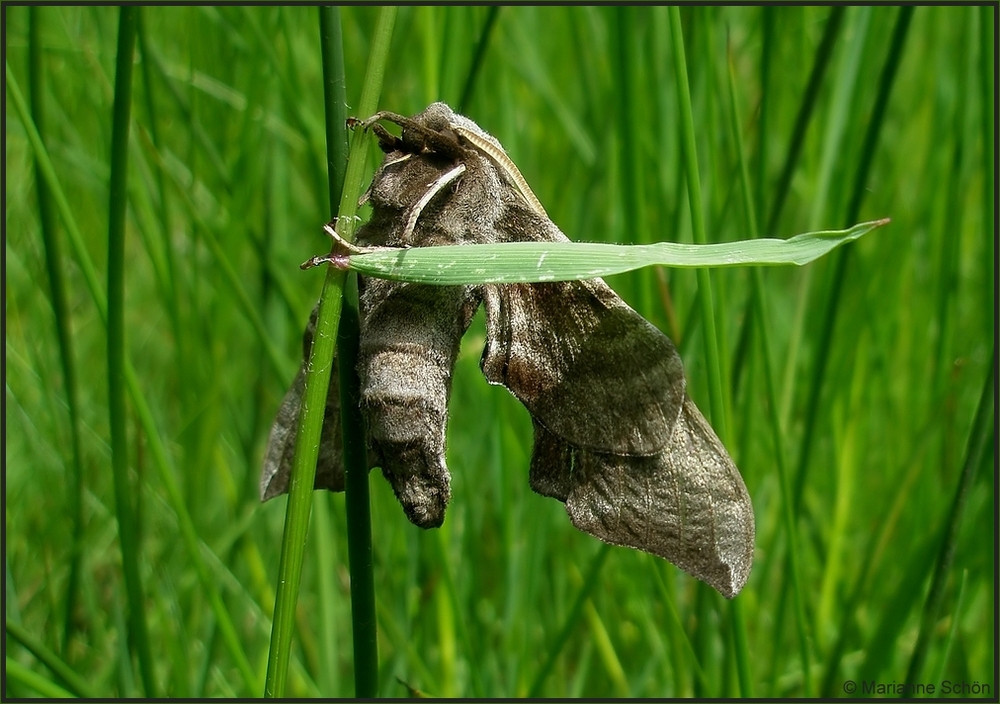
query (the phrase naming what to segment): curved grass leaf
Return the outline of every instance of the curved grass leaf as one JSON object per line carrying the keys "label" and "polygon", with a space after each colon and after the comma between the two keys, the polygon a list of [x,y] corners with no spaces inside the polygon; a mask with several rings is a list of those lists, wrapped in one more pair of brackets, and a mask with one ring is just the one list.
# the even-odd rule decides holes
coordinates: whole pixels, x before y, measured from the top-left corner
{"label": "curved grass leaf", "polygon": [[681,268],[788,265],[805,265],[826,254],[841,244],[855,240],[870,231],[889,222],[888,218],[861,223],[846,230],[803,233],[786,240],[759,239],[701,245],[664,242],[646,245],[562,242],[549,243],[531,242],[439,246],[404,249],[389,248],[349,256],[347,267],[363,275],[392,280],[439,285],[461,285],[491,283],[528,283],[582,280],[609,276],[653,265]]}

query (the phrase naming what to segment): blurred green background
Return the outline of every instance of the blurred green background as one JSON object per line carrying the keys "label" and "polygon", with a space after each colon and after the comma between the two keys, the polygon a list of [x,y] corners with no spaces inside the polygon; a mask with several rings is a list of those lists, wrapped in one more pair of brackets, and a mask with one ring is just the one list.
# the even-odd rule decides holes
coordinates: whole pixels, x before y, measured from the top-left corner
{"label": "blurred green background", "polygon": [[[741,601],[753,694],[761,697],[862,695],[862,683],[980,684],[994,697],[995,547],[993,396],[982,393],[994,360],[994,8],[682,8],[706,224],[710,242],[765,236],[783,237],[888,216],[893,223],[807,267],[763,270],[780,442],[774,443],[760,341],[750,310],[751,274],[744,268],[712,273],[731,418],[727,443],[753,498],[757,525],[755,566]],[[318,17],[316,8],[142,8],[134,68],[125,262],[127,352],[209,572],[199,576],[137,410],[128,406],[129,463],[155,694],[173,696],[258,696],[267,661],[285,498],[259,505],[257,487],[266,431],[300,360],[302,330],[322,284],[321,269],[301,273],[297,264],[329,247],[320,227],[329,217]],[[407,697],[406,685],[439,696],[725,696],[739,694],[731,604],[664,561],[626,548],[609,549],[572,527],[561,503],[532,494],[526,481],[532,431],[528,414],[505,390],[488,386],[477,368],[485,336],[481,314],[465,338],[455,374],[448,441],[453,497],[443,528],[425,532],[409,524],[380,473],[371,476],[381,694]],[[103,697],[147,695],[129,628],[110,461],[106,332],[52,202],[39,201],[34,154],[7,86],[5,121],[5,507],[6,696],[26,696],[56,687]],[[399,9],[379,107],[408,115],[442,99],[500,139],[555,222],[574,240],[624,242],[691,241],[690,213],[680,146],[675,64],[666,8],[407,8]],[[30,103],[86,251],[106,287],[110,154],[118,8],[5,7],[6,68]],[[354,693],[343,496],[316,493],[287,694],[348,697]],[[643,270],[608,283],[679,344],[693,398],[709,413],[695,271]],[[360,94],[377,7],[341,9],[348,115]],[[58,243],[65,309],[53,305],[42,224]],[[54,309],[69,343],[75,382],[67,385]],[[739,147],[746,153],[753,217],[742,198]],[[783,457],[795,501],[783,501],[776,454]],[[224,639],[215,593],[236,630],[236,644]],[[28,77],[32,47],[40,70]],[[379,159],[372,143],[367,174]],[[260,314],[267,337],[249,319]]]}

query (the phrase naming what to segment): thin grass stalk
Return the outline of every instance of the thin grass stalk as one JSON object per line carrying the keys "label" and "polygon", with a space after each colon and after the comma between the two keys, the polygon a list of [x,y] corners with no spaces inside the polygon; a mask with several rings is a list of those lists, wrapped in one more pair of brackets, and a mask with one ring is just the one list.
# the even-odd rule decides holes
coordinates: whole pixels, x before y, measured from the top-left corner
{"label": "thin grass stalk", "polygon": [[[765,5],[762,9],[762,34],[760,71],[761,75],[761,92],[757,125],[758,138],[757,161],[757,174],[755,196],[755,209],[758,219],[756,223],[759,231],[764,228],[764,218],[767,211],[767,166],[769,150],[768,131],[769,126],[772,84],[771,58],[774,51],[775,38],[776,10],[773,5]],[[735,375],[734,383],[738,381]]]}
{"label": "thin grass stalk", "polygon": [[[996,6],[984,6],[980,8],[979,24],[980,34],[979,67],[981,114],[981,125],[983,162],[981,171],[983,175],[982,222],[986,256],[981,257],[985,273],[982,280],[994,283],[995,241],[994,221],[995,211],[995,134],[994,113],[996,104],[994,65],[995,57],[994,34]],[[985,327],[995,318],[994,284],[984,288],[982,306]]]}
{"label": "thin grass stalk", "polygon": [[937,626],[937,622],[958,544],[959,533],[967,502],[977,472],[984,463],[987,448],[995,441],[994,428],[995,402],[994,377],[997,359],[994,348],[967,445],[962,473],[944,527],[932,581],[921,617],[921,624],[917,640],[908,668],[905,684],[916,684],[920,681],[931,638]]}
{"label": "thin grass stalk", "polygon": [[128,606],[129,645],[138,659],[144,691],[147,697],[157,697],[157,688],[144,607],[145,597],[140,574],[137,538],[139,528],[132,496],[144,490],[141,486],[133,488],[129,479],[125,399],[124,270],[125,220],[127,205],[127,176],[133,56],[138,8],[127,6],[120,9],[116,64],[112,135],[108,248],[108,317],[107,336],[109,425],[116,512]]}
{"label": "thin grass stalk", "polygon": [[[74,694],[59,686],[10,657],[5,656],[5,680],[9,679],[10,683],[17,683],[33,690],[41,697],[48,699],[65,698],[72,698]],[[5,694],[12,694],[17,691],[21,697],[25,695],[17,690],[11,690],[10,685],[5,683]]]}
{"label": "thin grass stalk", "polygon": [[[297,433],[280,561],[266,683],[264,696],[283,697],[286,689],[295,607],[298,594],[325,403],[340,321],[346,273],[329,266],[320,301],[316,332],[309,362],[299,428]],[[363,444],[363,437],[345,437],[344,456],[347,480],[348,533],[355,649],[355,696],[372,697],[378,693],[378,667],[375,634],[374,590],[371,566],[371,535],[367,466],[351,466],[350,443]],[[376,112],[395,18],[395,7],[381,9],[374,34],[371,53],[358,111],[366,115]],[[349,241],[354,237],[354,221],[363,173],[366,136],[359,130],[353,134],[338,216],[338,233]],[[340,359],[340,366],[353,365],[350,360]],[[342,408],[342,418],[351,414]]]}
{"label": "thin grass stalk", "polygon": [[457,107],[458,114],[464,114],[469,107],[478,75],[483,63],[484,59],[500,9],[499,5],[491,5],[488,9],[488,13],[477,41],[475,51]]}
{"label": "thin grass stalk", "polygon": [[[167,309],[170,316],[175,345],[179,348],[175,358],[179,361],[187,358],[183,347],[186,336],[182,334],[181,314],[176,284],[178,280],[176,259],[170,237],[172,230],[170,214],[170,199],[162,166],[156,172],[156,185],[159,198],[159,213],[163,251],[167,274],[165,281],[168,287],[167,294]],[[149,139],[157,155],[163,150],[157,118],[158,114],[154,100],[157,91],[154,86],[152,73],[153,69],[152,51],[145,28],[146,10],[140,10],[137,39],[139,44],[147,114]],[[178,374],[183,373],[179,367]]]}
{"label": "thin grass stalk", "polygon": [[[777,385],[773,371],[769,335],[771,327],[762,273],[757,266],[751,269],[753,313],[760,345],[761,362],[764,372],[765,404],[769,411],[769,420],[774,448],[774,457],[781,489],[782,517],[788,541],[800,658],[803,674],[803,696],[809,697],[813,691],[810,668],[809,639],[807,635],[808,621],[805,610],[798,546],[798,532],[792,509],[791,490],[785,457],[784,436],[780,421]],[[737,154],[744,207],[745,225],[752,239],[759,237],[757,223],[740,125],[740,114],[737,100],[735,68],[730,54],[729,61],[729,84],[732,125]]]}
{"label": "thin grass stalk", "polygon": [[[791,181],[797,167],[805,139],[819,96],[827,68],[834,53],[833,49],[843,23],[845,7],[837,5],[831,8],[825,27],[824,33],[816,52],[813,65],[794,124],[787,154],[774,191],[774,199],[764,232],[766,236],[773,236],[777,228],[784,203],[790,190]],[[747,300],[733,365],[733,382],[738,384],[741,377],[753,328],[753,302],[752,297]],[[760,129],[765,130],[765,125],[761,124]]]}
{"label": "thin grass stalk", "polygon": [[[835,254],[836,261],[833,281],[824,314],[820,317],[822,327],[817,347],[817,357],[809,391],[798,463],[794,477],[793,494],[795,514],[799,515],[803,490],[810,457],[823,380],[831,346],[832,335],[840,305],[841,293],[852,248],[848,247]],[[866,190],[868,173],[875,153],[888,102],[902,56],[914,8],[909,6],[900,8],[885,65],[881,74],[876,99],[860,153],[860,160],[853,184],[853,190],[845,220],[850,221],[858,215]]]}
{"label": "thin grass stalk", "polygon": [[600,572],[611,548],[610,544],[603,544],[592,560],[583,583],[560,631],[550,646],[546,650],[547,656],[542,666],[539,670],[528,692],[527,697],[533,699],[542,696],[542,686],[554,667],[556,661],[573,630],[580,622],[584,607],[597,583]]}
{"label": "thin grass stalk", "polygon": [[[320,48],[323,71],[323,84],[329,204],[333,216],[341,200],[348,159],[346,84],[340,11],[336,8],[324,6],[319,8]],[[360,460],[363,467],[367,467],[365,442],[358,442],[356,438],[363,438],[363,427],[348,427],[348,423],[358,424],[356,363],[347,359],[356,360],[358,343],[356,301],[345,295],[338,340],[340,406],[345,453],[344,461],[354,464]],[[321,692],[331,694],[339,690],[340,679],[337,673],[337,635],[333,614],[333,599],[321,598],[319,602],[319,644],[320,668],[318,684]],[[335,561],[326,539],[331,533],[328,496],[317,496],[314,501],[316,516],[316,556],[320,594],[334,595]],[[346,455],[349,441],[351,458]],[[356,280],[356,276],[349,276],[349,283]],[[355,582],[352,565],[352,589]],[[359,691],[357,679],[354,690]],[[352,593],[352,606],[356,603]],[[360,458],[353,457],[360,452]]]}
{"label": "thin grass stalk", "polygon": [[[192,399],[192,384],[189,380],[187,360],[191,358],[189,351],[189,336],[183,332],[185,328],[185,315],[180,299],[180,287],[177,283],[183,280],[178,271],[177,257],[172,240],[171,200],[167,185],[167,180],[160,156],[164,146],[161,137],[155,99],[158,86],[154,86],[153,75],[156,62],[146,29],[146,18],[151,9],[141,8],[137,28],[148,128],[144,131],[137,123],[139,140],[154,157],[155,182],[158,199],[159,233],[166,272],[161,278],[163,285],[163,296],[173,335],[175,372],[180,390],[179,394],[183,408],[189,408],[195,405]],[[151,236],[147,245],[152,258]],[[214,630],[210,641],[214,648],[215,636]],[[135,188],[136,193],[143,192],[143,188]],[[206,663],[212,651],[206,653]]]}
{"label": "thin grass stalk", "polygon": [[[318,652],[319,668],[317,674],[317,687],[321,693],[330,693],[339,691],[338,643],[337,622],[334,609],[335,603],[332,598],[320,598],[317,602],[317,613],[314,619],[318,632]],[[333,534],[330,517],[329,498],[324,491],[314,494],[314,506],[315,534],[319,539],[314,540],[314,557],[317,567],[317,587],[321,595],[333,595],[335,591],[336,568],[339,557],[326,537]]]}
{"label": "thin grass stalk", "polygon": [[[41,172],[37,156],[35,162],[35,180],[37,192],[40,225],[44,248],[50,295],[54,316],[67,405],[70,436],[70,457],[68,461],[71,482],[67,483],[71,535],[70,562],[64,599],[62,651],[67,654],[75,629],[74,611],[77,604],[83,530],[83,502],[84,480],[80,442],[79,387],[76,373],[73,334],[70,328],[71,315],[67,301],[65,281],[63,277],[61,245],[54,220],[54,211],[49,191]],[[44,140],[44,81],[41,42],[39,35],[39,8],[33,5],[29,10],[29,84],[32,114],[40,139]]]}
{"label": "thin grass stalk", "polygon": [[[440,574],[444,588],[435,590],[435,596],[439,599],[438,608],[443,617],[442,632],[449,642],[447,649],[442,642],[442,671],[453,673],[450,679],[446,676],[442,677],[442,696],[449,697],[456,696],[452,690],[454,686],[454,637],[452,632],[457,632],[458,638],[468,654],[478,652],[472,642],[464,619],[460,618],[456,621],[455,614],[461,614],[460,599],[448,561],[448,533],[445,527],[437,532],[436,546],[438,551],[440,566]],[[487,696],[478,667],[473,667],[469,675],[473,698],[483,698]],[[450,654],[445,655],[450,648]]]}
{"label": "thin grass stalk", "polygon": [[794,125],[785,161],[774,192],[775,199],[770,211],[765,232],[768,236],[776,230],[790,187],[791,181],[796,169],[809,125],[816,106],[827,68],[834,53],[833,49],[842,26],[846,7],[839,5],[832,7],[824,29],[824,34],[817,49],[813,66]]}
{"label": "thin grass stalk", "polygon": [[[203,547],[186,506],[150,407],[141,391],[135,371],[127,357],[124,361],[124,378],[135,413],[138,418],[159,478],[167,493],[169,504],[175,513],[187,553],[194,566],[233,659],[249,691],[260,691],[256,676],[250,666],[221,597],[215,578],[209,570],[201,553]],[[53,165],[33,123],[16,80],[8,64],[5,64],[7,87],[33,150],[73,248],[76,263],[83,277],[103,325],[108,326],[108,303],[98,281],[96,271],[68,201],[55,173]]]}
{"label": "thin grass stalk", "polygon": [[674,695],[680,697],[689,696],[687,690],[682,686],[689,668],[703,691],[707,691],[710,687],[708,677],[698,658],[693,645],[684,627],[676,606],[672,585],[668,585],[667,580],[673,578],[666,570],[673,569],[662,563],[658,563],[656,584],[662,600],[670,616],[671,632],[675,636],[672,640],[677,651],[682,651],[690,663],[682,662],[680,658],[681,652],[676,652],[674,666],[677,671],[678,688]]}
{"label": "thin grass stalk", "polygon": [[628,698],[630,694],[629,684],[614,645],[600,616],[591,599],[588,598],[584,603],[584,613],[591,631],[591,636],[607,675],[616,691],[616,696],[623,698]]}
{"label": "thin grass stalk", "polygon": [[[696,244],[707,243],[701,197],[694,124],[688,80],[682,27],[679,8],[675,6],[669,9],[670,24],[676,70],[679,114],[692,224],[693,238]],[[723,391],[722,371],[716,329],[711,277],[707,269],[702,268],[697,271],[698,288],[705,347],[712,424],[724,445],[728,437],[726,401]],[[734,639],[734,648],[741,695],[745,697],[752,697],[752,682],[745,620],[740,599],[731,601],[730,613]]]}
{"label": "thin grass stalk", "polygon": [[[378,695],[378,676],[377,627],[374,584],[368,465],[363,420],[359,411],[360,389],[357,367],[360,328],[357,297],[357,277],[350,276],[341,321],[339,380],[341,393],[341,416],[346,483],[348,555],[351,577],[351,600],[354,652],[355,697],[373,697]],[[371,54],[359,105],[362,116],[372,114],[377,110],[396,15],[396,8],[383,8],[379,15],[373,38]],[[343,217],[349,226],[340,232],[348,241],[353,239],[353,225],[365,162],[357,156],[345,165],[346,170],[331,172],[331,208],[336,204],[338,217]],[[341,89],[339,104],[331,106],[331,97],[338,103],[338,97],[332,94],[326,95],[326,105],[333,108],[328,123],[328,139],[344,135],[346,100]],[[340,85],[344,86],[343,69],[343,50],[341,46],[324,51],[324,76],[335,76],[339,70]],[[360,131],[354,135],[351,153],[359,156],[366,136]],[[339,38],[339,14],[322,23],[330,26],[337,22],[336,34],[329,33],[330,39]],[[339,66],[326,64],[326,56],[331,53],[339,59]],[[336,181],[343,177],[343,188],[336,194]],[[334,10],[322,8],[321,15]],[[338,194],[339,205],[333,200]],[[331,85],[328,77],[324,84]]]}
{"label": "thin grass stalk", "polygon": [[941,657],[936,676],[933,681],[942,682],[946,679],[947,667],[953,647],[958,636],[958,631],[962,614],[968,577],[968,569],[963,569],[959,580],[949,632],[945,640]]}
{"label": "thin grass stalk", "polygon": [[95,699],[98,695],[83,678],[78,675],[67,663],[38,640],[22,625],[7,618],[5,622],[6,633],[29,651],[54,673],[59,680],[69,689],[72,696]]}
{"label": "thin grass stalk", "polygon": [[[437,660],[440,688],[436,693],[445,698],[454,698],[456,694],[456,613],[460,612],[454,585],[448,565],[448,528],[443,526],[434,533],[432,541],[439,566],[439,571],[443,584],[434,589],[433,600],[437,634],[436,643],[438,654]],[[474,652],[465,642],[468,652]]]}
{"label": "thin grass stalk", "polygon": [[[940,288],[935,315],[936,340],[933,360],[935,365],[934,397],[945,410],[940,455],[941,476],[952,476],[957,460],[959,440],[956,436],[956,403],[954,398],[952,345],[956,318],[955,302],[960,276],[961,237],[952,234],[940,237],[940,249],[937,254],[938,268],[937,284]],[[958,77],[953,112],[945,121],[945,132],[953,135],[950,158],[951,166],[948,181],[943,187],[946,193],[945,201],[946,221],[951,233],[961,233],[966,219],[966,202],[969,174],[967,164],[972,160],[967,156],[976,138],[967,116],[972,113],[971,106],[973,92],[970,85],[975,71],[975,8],[963,8],[965,23],[961,45],[963,50],[955,53],[956,73]]]}

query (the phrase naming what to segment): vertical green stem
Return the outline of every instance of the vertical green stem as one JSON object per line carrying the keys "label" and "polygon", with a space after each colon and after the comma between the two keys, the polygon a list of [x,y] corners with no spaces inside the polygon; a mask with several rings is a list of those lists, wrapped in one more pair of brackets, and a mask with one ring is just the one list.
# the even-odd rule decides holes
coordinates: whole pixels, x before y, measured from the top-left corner
{"label": "vertical green stem", "polygon": [[996,367],[996,356],[994,348],[965,453],[965,461],[953,501],[945,524],[933,578],[922,615],[920,629],[908,669],[905,683],[914,684],[920,680],[931,637],[937,626],[937,620],[956,551],[961,521],[976,472],[982,464],[987,448],[995,442],[994,420],[995,408],[994,371]]}
{"label": "vertical green stem", "polygon": [[772,206],[764,234],[768,237],[774,236],[784,203],[790,189],[791,180],[796,168],[807,131],[815,108],[818,102],[819,93],[826,70],[834,53],[833,48],[842,25],[845,12],[845,6],[835,6],[831,8],[820,44],[817,50],[813,66],[794,125],[787,155],[775,191],[775,200]]}
{"label": "vertical green stem", "polygon": [[573,630],[581,620],[584,606],[598,582],[598,577],[611,548],[610,544],[603,544],[592,560],[583,583],[572,606],[568,612],[563,626],[550,647],[546,649],[547,654],[546,659],[535,678],[528,693],[528,698],[535,698],[540,697],[542,687]]}
{"label": "vertical green stem", "polygon": [[[310,358],[295,448],[282,546],[265,692],[266,697],[285,697],[295,608],[298,594],[324,412],[347,278],[344,271],[329,266],[321,297],[316,331]],[[371,534],[366,466],[357,467],[357,453],[351,454],[351,444],[363,444],[363,436],[354,429],[343,445],[347,472],[348,533],[352,588],[352,613],[355,629],[355,665],[356,697],[374,697],[377,693],[378,677],[373,580],[371,569]],[[395,7],[381,9],[376,27],[359,107],[361,114],[367,115],[376,112],[395,18]],[[354,219],[364,166],[365,136],[359,131],[353,134],[339,209],[338,232],[348,241],[353,237]],[[339,365],[354,367],[354,362],[344,358]],[[321,36],[330,37],[321,19]],[[344,407],[342,417],[350,415]]]}
{"label": "vertical green stem", "polygon": [[500,8],[498,5],[493,5],[488,8],[488,13],[477,42],[475,51],[457,107],[457,111],[462,115],[468,109],[479,72],[484,59]]}
{"label": "vertical green stem", "polygon": [[43,642],[35,637],[22,625],[13,621],[7,616],[5,623],[6,635],[26,648],[35,657],[53,672],[57,677],[69,690],[73,695],[83,698],[98,698],[98,693],[94,691],[85,679],[78,674],[63,660],[58,655],[47,648]]}
{"label": "vertical green stem", "polygon": [[983,287],[982,310],[984,314],[983,326],[988,326],[995,314],[994,300],[995,250],[996,246],[994,224],[995,202],[995,110],[996,96],[994,91],[995,79],[994,69],[995,51],[994,44],[995,40],[994,29],[996,6],[987,5],[979,8],[979,54],[980,61],[979,68],[981,112],[980,121],[983,144],[982,152],[983,194],[982,222],[986,256],[981,257],[983,267],[986,273],[982,279],[992,284]]}
{"label": "vertical green stem", "polygon": [[[693,116],[687,73],[682,27],[679,8],[675,6],[670,8],[669,16],[677,77],[677,86],[683,150],[689,197],[694,242],[701,245],[707,242],[702,205]],[[698,289],[701,307],[701,317],[704,333],[712,424],[724,445],[728,437],[727,419],[716,328],[711,279],[708,269],[701,268],[697,270]],[[731,601],[731,621],[734,634],[735,652],[741,695],[745,697],[753,696],[746,628],[740,599]]]}
{"label": "vertical green stem", "polygon": [[[825,371],[829,356],[833,332],[841,299],[840,292],[842,288],[852,248],[846,247],[832,254],[836,261],[833,282],[824,314],[821,318],[823,325],[817,347],[818,353],[815,370],[809,392],[803,434],[793,488],[793,506],[798,516],[812,445],[812,441]],[[856,221],[866,189],[868,173],[874,156],[890,94],[901,58],[914,8],[910,6],[901,8],[894,30],[886,62],[880,78],[879,89],[860,153],[860,160],[853,184],[853,191],[845,220],[850,223]]]}
{"label": "vertical green stem", "polygon": [[[165,446],[153,418],[152,412],[138,384],[138,378],[128,359],[124,358],[124,380],[160,479],[175,513],[186,550],[197,571],[201,584],[207,595],[225,641],[249,691],[256,691],[260,689],[221,597],[215,576],[211,574],[201,553],[202,548],[189,513],[186,508],[175,474],[170,464]],[[29,140],[76,257],[76,264],[82,275],[103,325],[108,325],[109,304],[100,286],[97,274],[70,206],[57,178],[52,163],[31,119],[15,78],[9,65],[5,65],[8,90],[15,108],[24,125]]]}
{"label": "vertical green stem", "polygon": [[138,566],[137,521],[132,501],[134,494],[143,489],[130,486],[128,471],[125,394],[124,283],[124,258],[127,193],[127,175],[133,57],[138,7],[121,7],[117,50],[113,115],[109,212],[108,257],[108,317],[107,340],[110,430],[116,507],[125,581],[129,605],[129,641],[136,650],[146,697],[156,697],[157,693],[144,608],[144,595]]}
{"label": "vertical green stem", "polygon": [[[55,321],[70,427],[70,470],[71,480],[68,485],[72,543],[70,551],[70,565],[66,588],[63,639],[63,651],[66,652],[75,629],[73,613],[76,605],[80,570],[81,540],[83,533],[82,501],[84,488],[79,425],[78,383],[74,361],[73,336],[70,327],[71,316],[67,300],[61,265],[62,258],[61,247],[54,220],[54,206],[40,166],[40,161],[36,156],[35,169],[39,214],[51,300]],[[39,30],[39,7],[32,6],[29,10],[29,75],[31,111],[40,138],[44,141],[44,78]]]}
{"label": "vertical green stem", "polygon": [[[807,634],[808,621],[805,610],[798,550],[798,536],[792,508],[791,491],[787,466],[785,461],[784,434],[781,427],[777,387],[771,362],[772,358],[768,333],[772,329],[769,320],[769,309],[766,303],[763,277],[759,267],[752,267],[751,272],[754,319],[757,325],[764,375],[766,398],[774,447],[775,464],[778,471],[782,496],[783,513],[782,517],[789,540],[788,547],[792,572],[792,581],[803,678],[803,696],[811,696],[812,688],[810,668],[809,641]],[[737,99],[735,70],[730,55],[729,66],[729,84],[731,103],[732,129],[737,150],[746,226],[751,237],[755,239],[759,236],[753,198],[740,127],[740,114]]]}

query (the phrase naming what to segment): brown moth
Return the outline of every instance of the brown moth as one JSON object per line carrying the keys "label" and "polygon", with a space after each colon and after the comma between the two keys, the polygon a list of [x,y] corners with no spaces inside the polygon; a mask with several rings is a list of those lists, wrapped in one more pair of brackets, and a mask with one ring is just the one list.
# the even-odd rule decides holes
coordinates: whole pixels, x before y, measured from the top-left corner
{"label": "brown moth", "polygon": [[[462,337],[480,303],[486,306],[487,340],[480,366],[489,382],[506,387],[531,413],[535,433],[528,483],[535,492],[563,501],[574,526],[608,543],[637,548],[666,559],[731,598],[743,588],[753,562],[754,520],[749,495],[737,469],[706,420],[688,396],[681,360],[670,340],[631,308],[602,281],[440,287],[360,277],[361,334],[358,372],[372,466],[380,466],[411,522],[424,528],[440,526],[450,497],[450,479],[445,462],[445,436],[452,372]],[[565,241],[497,140],[441,102],[410,118],[383,112],[359,124],[374,131],[386,156],[365,196],[373,208],[371,220],[358,230],[359,245],[402,247],[525,241]],[[280,409],[269,439],[261,485],[262,500],[286,491],[304,378],[301,371]],[[336,386],[331,384],[315,488],[343,490]],[[377,123],[384,119],[402,126],[402,137],[394,137]],[[305,334],[306,359],[315,321]]]}

